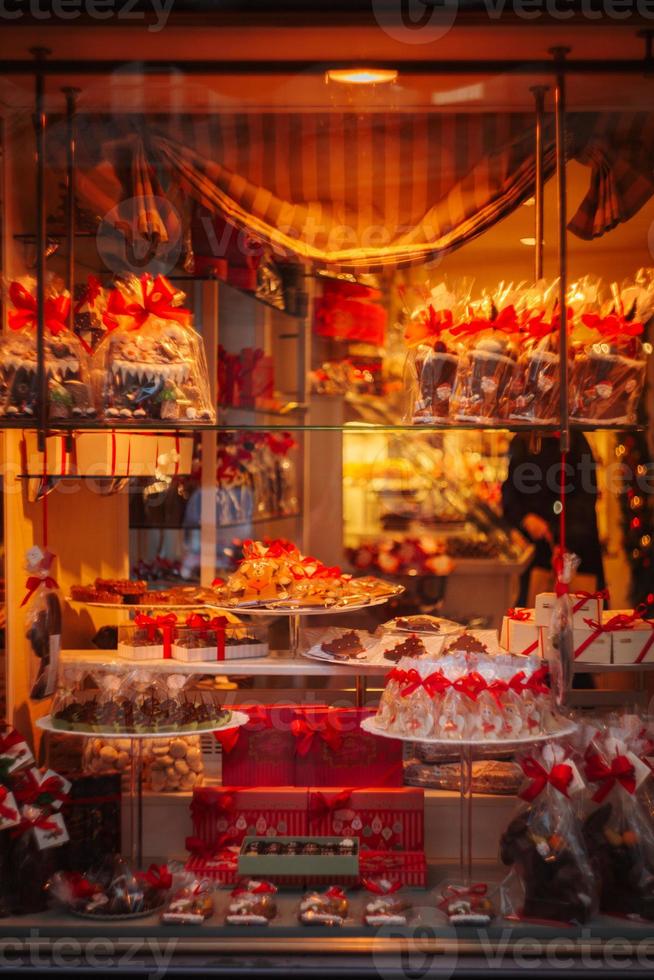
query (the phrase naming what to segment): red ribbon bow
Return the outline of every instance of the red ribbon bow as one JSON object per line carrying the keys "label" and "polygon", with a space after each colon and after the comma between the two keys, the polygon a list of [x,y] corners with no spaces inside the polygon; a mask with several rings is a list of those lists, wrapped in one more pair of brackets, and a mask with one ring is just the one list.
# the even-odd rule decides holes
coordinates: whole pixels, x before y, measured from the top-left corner
{"label": "red ribbon bow", "polygon": [[5,734],[0,735],[0,757],[6,754],[12,748],[18,745],[26,744],[24,738],[13,728]]}
{"label": "red ribbon bow", "polygon": [[517,608],[510,608],[507,612],[507,616],[514,621],[525,622],[530,620],[531,616],[530,610]]}
{"label": "red ribbon bow", "polygon": [[236,804],[236,789],[229,792],[218,793],[210,787],[201,787],[195,789],[191,805],[191,811],[192,815],[205,808],[226,813],[232,811]]}
{"label": "red ribbon bow", "polygon": [[622,314],[611,313],[604,317],[591,313],[581,315],[582,322],[588,327],[595,330],[605,339],[617,341],[621,338],[633,338],[642,335],[644,331],[644,327],[642,323],[635,321],[628,321]]}
{"label": "red ribbon bow", "polygon": [[55,836],[61,836],[63,831],[57,822],[50,819],[47,815],[42,812],[38,812],[35,816],[31,818],[22,813],[20,824],[11,830],[12,837],[16,837],[21,836],[30,830],[37,828],[46,832],[50,832]]}
{"label": "red ribbon bow", "polygon": [[164,320],[176,322],[183,326],[188,325],[191,313],[188,309],[172,304],[177,294],[168,280],[160,274],[154,280],[147,274],[140,278],[141,298],[132,297],[128,298],[121,289],[115,288],[110,292],[106,312],[103,317],[105,324],[110,331],[119,326],[118,316],[131,317],[132,323],[129,330],[139,330],[151,316]]}
{"label": "red ribbon bow", "polygon": [[392,682],[396,682],[400,685],[406,682],[407,676],[407,672],[403,668],[395,667],[385,676],[385,684],[388,684]]}
{"label": "red ribbon bow", "polygon": [[75,314],[79,313],[84,305],[88,305],[89,307],[93,307],[96,300],[102,291],[102,285],[99,279],[94,274],[89,274],[86,285],[81,292],[80,296],[74,308]]}
{"label": "red ribbon bow", "polygon": [[63,791],[63,782],[60,776],[52,775],[39,782],[32,772],[28,772],[20,783],[15,788],[16,799],[23,805],[43,805],[56,801],[63,803],[68,801],[68,794]]}
{"label": "red ribbon bow", "polygon": [[469,321],[465,321],[450,329],[453,336],[472,336],[482,332],[491,330],[498,331],[509,334],[518,333],[519,326],[514,306],[510,305],[501,310],[493,321],[485,318],[473,318]]}
{"label": "red ribbon bow", "polygon": [[[9,297],[15,308],[8,313],[8,323],[11,330],[20,331],[27,328],[36,329],[37,317],[37,299],[17,281],[13,281],[9,287]],[[70,307],[70,297],[63,295],[46,299],[44,308],[46,329],[55,337],[68,329],[68,318]]]}
{"label": "red ribbon bow", "polygon": [[78,872],[72,872],[67,876],[66,881],[71,891],[73,898],[81,900],[88,900],[101,891],[100,886],[91,882],[86,876]]}
{"label": "red ribbon bow", "polygon": [[600,784],[593,797],[594,802],[601,803],[607,796],[617,783],[631,795],[635,792],[636,786],[635,769],[629,758],[623,755],[616,755],[609,766],[600,753],[591,753],[586,759],[586,774],[589,781]]}
{"label": "red ribbon bow", "polygon": [[42,585],[46,588],[52,590],[57,590],[59,587],[55,578],[49,575],[38,576],[34,575],[27,578],[25,585],[26,593],[21,603],[21,608],[27,604],[37,588]]}
{"label": "red ribbon bow", "polygon": [[530,676],[522,685],[522,690],[528,690],[537,695],[549,694],[550,690],[545,682],[549,675],[549,669],[548,665],[543,665],[531,674]]}
{"label": "red ribbon bow", "polygon": [[291,723],[291,731],[296,739],[296,748],[297,754],[303,757],[307,755],[311,749],[315,736],[319,737],[328,745],[331,750],[336,752],[340,749],[342,742],[342,737],[339,731],[334,727],[329,719],[319,720],[310,720],[304,717],[295,719]]}
{"label": "red ribbon bow", "polygon": [[361,884],[370,892],[377,895],[389,895],[395,893],[402,887],[402,883],[400,880],[393,882],[386,882],[385,885],[381,885],[378,881],[368,878],[361,878]]}
{"label": "red ribbon bow", "polygon": [[326,815],[331,815],[336,810],[345,806],[351,801],[352,789],[344,789],[330,798],[321,792],[310,793],[309,806],[310,819],[318,819]]}
{"label": "red ribbon bow", "polygon": [[452,685],[456,691],[468,697],[471,701],[476,701],[481,693],[487,688],[487,684],[484,678],[477,672],[473,672],[458,678]]}
{"label": "red ribbon bow", "polygon": [[607,601],[609,600],[609,592],[607,588],[591,593],[587,591],[580,590],[575,592],[575,597],[578,601],[573,605],[572,612],[575,613],[582,608],[586,601],[591,600],[598,600],[603,599]]}
{"label": "red ribbon bow", "polygon": [[162,614],[155,617],[142,613],[137,613],[135,617],[135,623],[140,628],[145,628],[150,642],[154,641],[156,637],[156,630],[160,629],[162,633],[163,651],[163,655],[164,659],[170,659],[172,655],[172,631],[177,623],[177,617],[175,613],[171,612],[166,614]]}
{"label": "red ribbon bow", "polygon": [[414,668],[412,668],[406,672],[403,681],[406,685],[400,692],[402,697],[406,698],[413,694],[423,686],[423,680],[421,674]]}
{"label": "red ribbon bow", "polygon": [[225,632],[226,628],[229,624],[229,620],[225,616],[209,617],[207,614],[195,613],[189,616],[186,621],[186,625],[194,629],[199,630],[202,637],[207,637],[209,631],[214,631],[216,642],[216,661],[224,661],[225,657]]}
{"label": "red ribbon bow", "polygon": [[252,886],[239,886],[231,891],[231,895],[234,897],[249,894],[275,894],[277,890],[276,886],[270,882],[262,881]]}
{"label": "red ribbon bow", "polygon": [[431,303],[420,317],[409,321],[404,332],[404,342],[411,347],[424,343],[428,344],[437,340],[443,332],[453,329],[453,316],[451,310],[444,310],[436,311]]}
{"label": "red ribbon bow", "polygon": [[521,798],[528,802],[532,802],[545,788],[549,783],[564,796],[568,797],[568,789],[574,777],[570,764],[562,763],[555,764],[549,771],[533,757],[527,757],[520,762],[523,772],[530,782],[520,793]]}
{"label": "red ribbon bow", "polygon": [[169,890],[172,886],[172,875],[166,864],[161,865],[151,864],[149,868],[146,872],[137,872],[136,876],[138,880],[146,883],[151,887],[155,889],[164,891]]}
{"label": "red ribbon bow", "polygon": [[509,690],[509,684],[505,681],[499,678],[492,681],[487,687],[488,691],[498,705],[503,711],[502,698]]}
{"label": "red ribbon bow", "polygon": [[17,818],[17,810],[13,807],[7,806],[5,803],[9,795],[9,790],[0,784],[0,818],[4,820],[12,820]]}
{"label": "red ribbon bow", "polygon": [[450,680],[440,671],[435,671],[423,680],[423,687],[427,693],[431,698],[443,694],[452,685]]}

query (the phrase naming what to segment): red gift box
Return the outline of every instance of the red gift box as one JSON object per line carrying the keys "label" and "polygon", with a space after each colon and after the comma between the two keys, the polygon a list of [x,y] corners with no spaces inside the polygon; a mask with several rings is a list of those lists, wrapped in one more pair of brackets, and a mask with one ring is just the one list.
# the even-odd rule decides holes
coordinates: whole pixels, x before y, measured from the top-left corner
{"label": "red gift box", "polygon": [[417,788],[404,787],[400,789],[342,789],[338,788],[310,789],[308,799],[309,817],[309,833],[324,836],[358,837],[364,849],[378,851],[418,851],[424,849],[424,790]]}
{"label": "red gift box", "polygon": [[402,742],[368,734],[360,729],[360,721],[376,713],[376,709],[356,708],[312,707],[297,708],[292,728],[296,741],[295,785],[302,786],[400,787],[403,783]]}
{"label": "red gift box", "polygon": [[392,882],[399,882],[403,885],[423,888],[427,886],[427,866],[425,854],[421,851],[405,852],[371,851],[361,851],[360,856],[360,874],[361,880],[383,878]]}
{"label": "red gift box", "polygon": [[241,843],[246,836],[305,836],[308,832],[308,790],[291,786],[247,788],[224,787],[195,787],[191,804],[191,813],[194,837],[213,850]]}
{"label": "red gift box", "polygon": [[250,717],[250,721],[242,727],[223,732],[218,731],[214,733],[223,748],[222,781],[224,785],[249,787],[268,786],[292,786],[295,782],[295,739],[290,728],[297,709],[296,705],[282,704],[278,705],[258,705],[234,709],[246,712]]}

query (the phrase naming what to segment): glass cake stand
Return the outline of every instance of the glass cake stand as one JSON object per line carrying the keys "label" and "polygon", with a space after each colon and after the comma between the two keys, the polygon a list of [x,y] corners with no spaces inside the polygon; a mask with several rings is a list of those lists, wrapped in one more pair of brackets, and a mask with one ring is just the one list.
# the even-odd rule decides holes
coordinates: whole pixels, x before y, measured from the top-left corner
{"label": "glass cake stand", "polygon": [[418,742],[443,751],[443,755],[450,755],[458,749],[460,761],[460,780],[459,803],[460,823],[458,884],[468,888],[472,883],[472,810],[473,794],[472,789],[473,761],[502,752],[516,752],[533,748],[542,744],[571,736],[576,730],[577,724],[560,716],[560,726],[554,731],[526,737],[507,740],[501,739],[490,740],[419,738],[398,735],[377,727],[375,716],[362,720],[360,727],[366,732],[380,737],[413,743]]}
{"label": "glass cake stand", "polygon": [[130,858],[132,867],[138,869],[142,867],[143,857],[143,811],[142,750],[144,740],[206,734],[217,730],[222,732],[241,727],[249,721],[246,713],[234,711],[231,716],[229,723],[217,729],[213,726],[190,731],[172,731],[168,732],[156,731],[134,733],[66,730],[54,725],[50,715],[38,719],[35,725],[46,732],[71,737],[114,739],[130,739],[130,748],[129,794],[130,798]]}

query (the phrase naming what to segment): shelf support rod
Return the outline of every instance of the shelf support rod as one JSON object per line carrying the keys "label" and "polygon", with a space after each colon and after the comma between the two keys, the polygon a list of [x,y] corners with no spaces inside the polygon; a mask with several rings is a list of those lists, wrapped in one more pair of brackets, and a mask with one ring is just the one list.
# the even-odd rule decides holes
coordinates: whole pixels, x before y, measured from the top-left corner
{"label": "shelf support rod", "polygon": [[568,453],[570,446],[570,434],[568,388],[568,342],[567,319],[567,197],[566,170],[566,96],[565,59],[570,49],[565,47],[557,47],[550,50],[556,65],[555,111],[558,238],[560,345],[560,447],[563,454]]}
{"label": "shelf support rod", "polygon": [[41,47],[35,47],[30,50],[35,62],[35,111],[34,116],[36,179],[36,292],[37,314],[36,348],[37,358],[37,399],[38,447],[40,451],[44,451],[48,417],[47,376],[45,365],[45,292],[46,258],[45,148],[46,124],[45,101],[45,75],[43,69],[45,60],[50,51]]}
{"label": "shelf support rod", "polygon": [[537,282],[543,275],[544,213],[544,163],[543,140],[543,129],[545,94],[549,91],[549,86],[545,85],[531,86],[530,90],[534,97],[535,107],[535,190],[534,198],[535,208],[535,278]]}

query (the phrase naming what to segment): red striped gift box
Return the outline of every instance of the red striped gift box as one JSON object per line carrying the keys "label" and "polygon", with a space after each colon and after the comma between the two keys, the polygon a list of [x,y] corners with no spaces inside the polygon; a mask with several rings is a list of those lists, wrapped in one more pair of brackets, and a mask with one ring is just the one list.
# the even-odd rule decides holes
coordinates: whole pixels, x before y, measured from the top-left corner
{"label": "red striped gift box", "polygon": [[267,786],[254,788],[221,786],[217,787],[195,787],[191,804],[191,813],[194,837],[210,847],[216,848],[222,845],[240,844],[246,835],[267,836],[305,836],[308,832],[308,794],[306,788]]}
{"label": "red striped gift box", "polygon": [[326,787],[322,788],[310,787],[308,799],[308,833],[323,836],[359,837],[362,848],[377,851],[421,851],[424,847],[424,790],[417,788],[352,788]]}
{"label": "red striped gift box", "polygon": [[295,784],[295,738],[290,730],[298,706],[291,704],[234,706],[234,710],[241,710],[249,715],[250,721],[240,728],[214,733],[222,748],[222,782],[227,785],[248,787],[267,786],[290,786]]}

